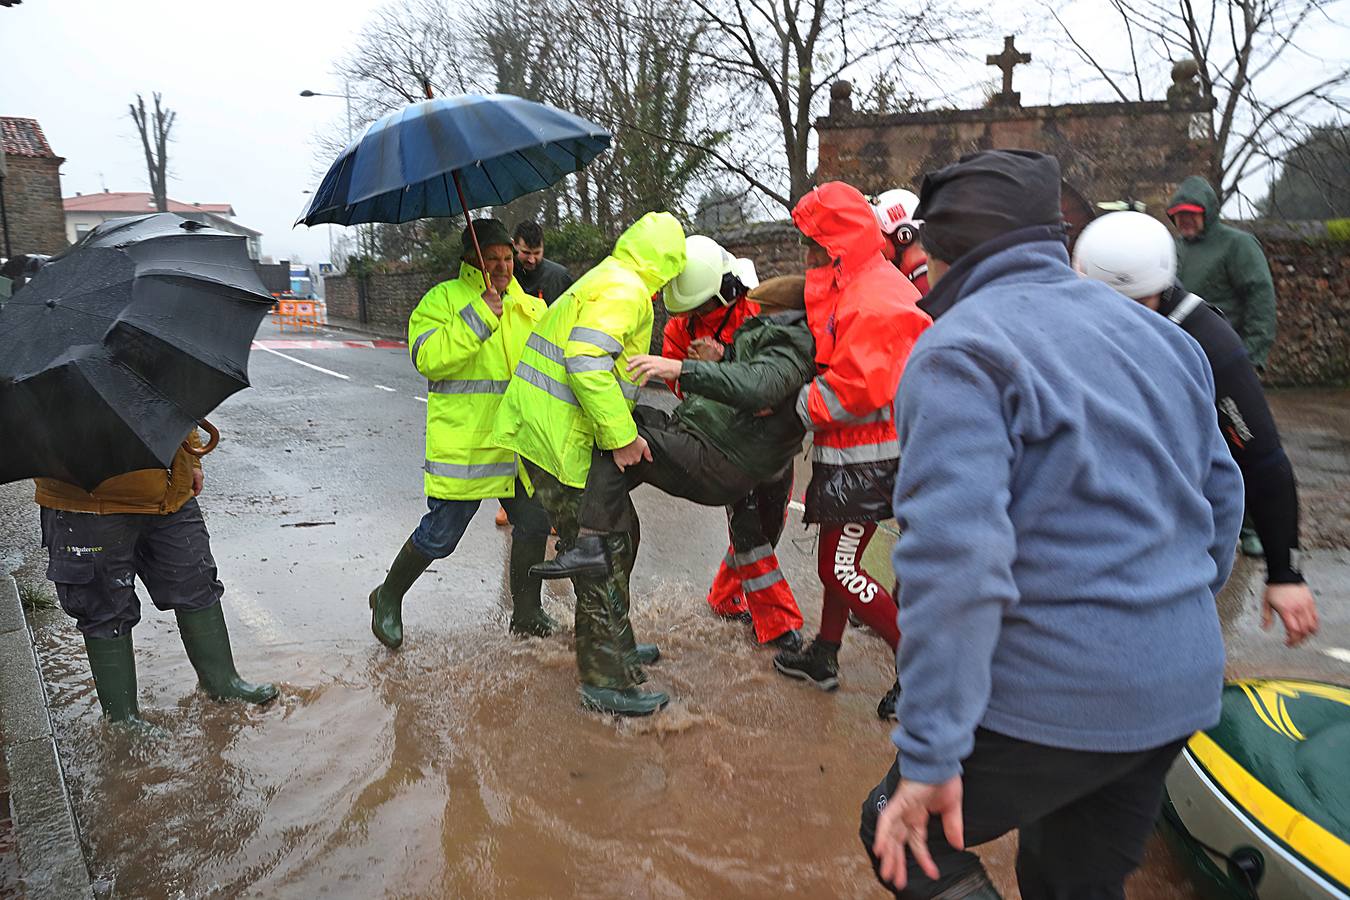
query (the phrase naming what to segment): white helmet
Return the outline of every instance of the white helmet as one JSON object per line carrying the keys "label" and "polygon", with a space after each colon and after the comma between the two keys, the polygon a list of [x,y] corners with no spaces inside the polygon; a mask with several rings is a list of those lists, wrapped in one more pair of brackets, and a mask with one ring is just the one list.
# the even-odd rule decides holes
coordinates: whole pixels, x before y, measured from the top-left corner
{"label": "white helmet", "polygon": [[904,189],[892,189],[875,196],[872,206],[883,234],[893,235],[903,226],[908,226],[911,232],[909,240],[913,240],[913,233],[922,222],[913,219],[913,215],[919,204],[919,197],[912,192]]}
{"label": "white helmet", "polygon": [[710,238],[698,234],[686,237],[686,263],[684,269],[663,288],[663,300],[670,313],[684,313],[696,309],[715,297],[725,306],[736,300],[735,295],[728,297],[723,290],[724,278],[729,275],[737,275],[743,281],[743,273],[753,276],[753,264],[746,260],[738,260]]}
{"label": "white helmet", "polygon": [[1081,233],[1075,245],[1073,262],[1076,269],[1088,277],[1105,283],[1127,297],[1140,299],[1161,293],[1174,283],[1177,265],[1175,243],[1167,227],[1157,220],[1141,212],[1123,211],[1109,214],[1093,220]]}

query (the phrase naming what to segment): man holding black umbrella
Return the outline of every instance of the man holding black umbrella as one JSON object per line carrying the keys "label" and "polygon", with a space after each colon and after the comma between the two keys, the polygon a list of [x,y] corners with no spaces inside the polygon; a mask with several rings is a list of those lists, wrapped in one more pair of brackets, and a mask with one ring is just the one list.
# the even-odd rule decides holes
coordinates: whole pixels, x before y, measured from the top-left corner
{"label": "man holding black umbrella", "polygon": [[41,507],[42,542],[49,550],[48,578],[55,583],[61,607],[75,619],[84,639],[99,701],[107,719],[140,724],[131,629],[140,620],[140,602],[134,582],[139,575],[157,608],[175,612],[183,642],[204,690],[216,700],[236,699],[258,704],[273,700],[279,692],[273,684],[253,684],[241,679],[236,671],[221,603],[224,588],[218,578],[205,521],[196,499],[204,484],[199,441],[195,429],[176,454],[169,469],[146,469],[108,478],[91,491],[52,478],[36,478],[36,501]]}
{"label": "man holding black umbrella", "polygon": [[520,357],[531,331],[546,309],[544,301],[523,293],[513,275],[513,251],[506,227],[496,219],[478,219],[462,233],[462,260],[457,277],[432,287],[410,316],[408,341],[413,364],[428,381],[424,485],[429,509],[395,558],[383,583],[369,594],[373,633],[384,645],[396,650],[404,640],[401,614],[404,595],[432,562],[452,554],[483,499],[500,498],[513,523],[509,576],[513,607],[510,630],[521,635],[549,636],[558,625],[541,608],[541,579],[528,573],[530,566],[543,560],[550,529],[548,515],[518,481],[516,455],[487,440],[514,364]]}

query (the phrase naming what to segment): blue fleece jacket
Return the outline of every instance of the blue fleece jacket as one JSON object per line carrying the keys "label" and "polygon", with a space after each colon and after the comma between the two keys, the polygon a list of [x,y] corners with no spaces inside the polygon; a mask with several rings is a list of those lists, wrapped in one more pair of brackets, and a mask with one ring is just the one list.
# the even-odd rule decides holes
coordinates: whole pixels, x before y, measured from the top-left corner
{"label": "blue fleece jacket", "polygon": [[906,779],[937,784],[958,774],[979,727],[1038,744],[1085,751],[1134,752],[1163,745],[1218,722],[1224,655],[1214,598],[1230,572],[1242,511],[1242,479],[1213,417],[1213,376],[1198,344],[1164,317],[1073,271],[1057,231],[1042,225],[1005,235],[966,254],[942,279],[924,303],[936,320],[912,350],[895,402],[902,461],[895,489],[895,513],[902,532],[893,557],[900,584],[900,723],[893,735]]}

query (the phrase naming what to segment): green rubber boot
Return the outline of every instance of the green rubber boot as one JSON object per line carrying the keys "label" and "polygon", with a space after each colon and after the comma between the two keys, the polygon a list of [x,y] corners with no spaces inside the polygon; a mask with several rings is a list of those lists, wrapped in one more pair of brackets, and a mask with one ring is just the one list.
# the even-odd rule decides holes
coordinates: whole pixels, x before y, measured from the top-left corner
{"label": "green rubber boot", "polygon": [[661,654],[659,647],[655,644],[645,643],[638,643],[636,646],[636,653],[638,662],[643,665],[650,665],[660,660]]}
{"label": "green rubber boot", "polygon": [[651,715],[663,708],[669,703],[669,696],[663,692],[655,691],[649,692],[634,688],[621,689],[602,688],[583,684],[580,689],[582,706],[589,710],[611,715],[634,717]]}
{"label": "green rubber boot", "polygon": [[236,671],[221,603],[217,602],[211,606],[201,610],[175,610],[180,634],[190,660],[198,675],[201,688],[216,701],[236,699],[256,704],[264,704],[278,697],[278,689],[271,683],[253,684],[242,679]]}
{"label": "green rubber boot", "polygon": [[1249,557],[1260,558],[1264,557],[1264,548],[1256,531],[1245,524],[1240,533],[1240,549],[1242,554]]}
{"label": "green rubber boot", "polygon": [[530,567],[543,561],[548,539],[544,538],[513,538],[509,561],[509,580],[512,599],[512,612],[509,629],[512,633],[521,636],[550,637],[560,625],[542,609],[541,594],[542,581],[539,576],[531,574]]}
{"label": "green rubber boot", "polygon": [[137,699],[137,682],[133,647],[131,633],[119,637],[103,639],[85,637],[85,645],[97,695],[104,717],[110,721],[148,727],[139,715]]}
{"label": "green rubber boot", "polygon": [[391,566],[384,582],[372,591],[369,597],[369,604],[372,611],[371,629],[375,637],[389,649],[397,649],[403,641],[401,606],[404,596],[410,587],[431,564],[433,560],[423,555],[409,539],[402,547]]}

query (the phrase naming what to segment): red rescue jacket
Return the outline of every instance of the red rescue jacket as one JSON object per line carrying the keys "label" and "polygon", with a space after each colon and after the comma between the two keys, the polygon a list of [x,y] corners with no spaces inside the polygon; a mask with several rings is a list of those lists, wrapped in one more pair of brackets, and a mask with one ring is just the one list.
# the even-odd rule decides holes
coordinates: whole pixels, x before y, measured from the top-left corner
{"label": "red rescue jacket", "polygon": [[[705,315],[672,316],[666,323],[663,332],[663,357],[682,361],[688,358],[690,344],[696,339],[711,338],[727,346],[731,345],[732,337],[746,320],[760,313],[759,304],[743,297],[729,307],[716,309]],[[682,395],[676,382],[667,382],[678,397]]]}
{"label": "red rescue jacket", "polygon": [[829,182],[806,194],[792,212],[799,230],[828,250],[833,263],[807,271],[806,302],[808,321],[816,341],[817,377],[802,389],[798,401],[798,416],[815,433],[813,475],[806,497],[807,522],[874,522],[889,517],[898,446],[891,414],[894,398],[907,357],[920,334],[932,323],[930,317],[918,308],[919,290],[882,255],[883,237],[871,208],[859,190],[840,182]]}

